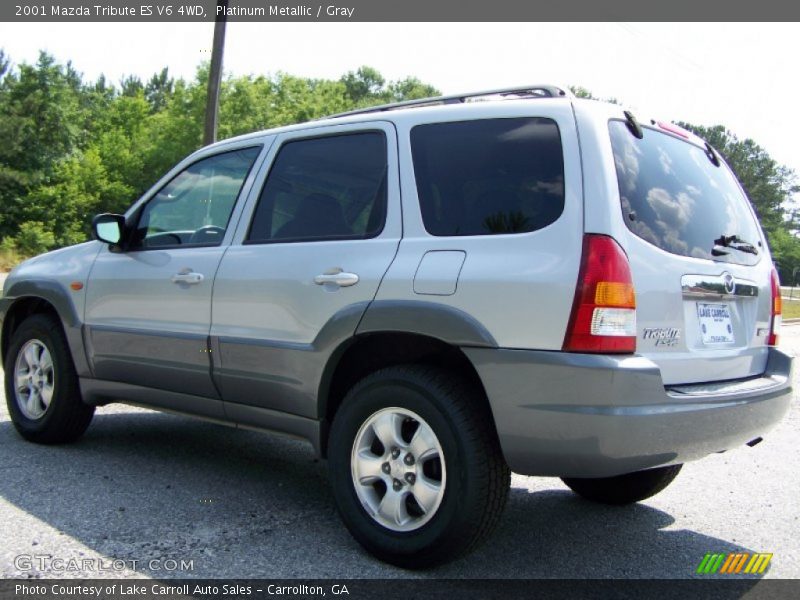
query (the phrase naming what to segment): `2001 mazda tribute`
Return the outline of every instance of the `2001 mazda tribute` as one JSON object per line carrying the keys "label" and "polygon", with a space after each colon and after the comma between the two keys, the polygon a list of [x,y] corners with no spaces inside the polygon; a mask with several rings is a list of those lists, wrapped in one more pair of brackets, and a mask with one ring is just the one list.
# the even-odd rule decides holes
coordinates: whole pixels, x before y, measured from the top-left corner
{"label": "2001 mazda tribute", "polygon": [[740,185],[713,147],[671,124],[639,120],[618,106],[577,99],[558,87],[545,85],[384,106],[231,139],[199,150],[170,171],[123,215],[99,215],[94,222],[95,241],[37,256],[16,268],[6,282],[0,312],[8,410],[21,436],[38,443],[68,442],[82,436],[99,404],[126,402],[302,437],[327,459],[341,517],[357,540],[382,560],[409,567],[433,566],[472,549],[498,522],[509,488],[510,472],[561,477],[578,495],[619,505],[645,499],[669,485],[685,462],[756,441],[786,413],[791,395],[791,359],[776,348],[781,312],[779,283],[763,233]]}

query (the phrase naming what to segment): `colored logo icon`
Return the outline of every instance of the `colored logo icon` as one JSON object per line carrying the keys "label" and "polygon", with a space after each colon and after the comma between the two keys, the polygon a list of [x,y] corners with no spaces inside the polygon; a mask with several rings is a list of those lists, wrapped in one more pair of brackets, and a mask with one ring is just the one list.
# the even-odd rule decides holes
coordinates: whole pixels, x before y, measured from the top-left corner
{"label": "colored logo icon", "polygon": [[701,574],[760,574],[765,572],[772,558],[773,553],[731,553],[727,554],[717,553],[707,553],[697,568],[696,573]]}

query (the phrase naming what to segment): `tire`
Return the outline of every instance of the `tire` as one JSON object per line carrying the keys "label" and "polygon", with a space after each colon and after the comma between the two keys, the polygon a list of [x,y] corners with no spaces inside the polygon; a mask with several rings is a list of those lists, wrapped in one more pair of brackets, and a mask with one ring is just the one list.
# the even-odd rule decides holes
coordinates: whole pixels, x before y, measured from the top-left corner
{"label": "tire", "polygon": [[682,468],[682,464],[678,464],[635,472],[607,478],[562,478],[563,482],[573,491],[584,498],[595,502],[613,505],[623,505],[637,502],[653,496],[667,487],[676,477]]}
{"label": "tire", "polygon": [[[510,488],[510,472],[501,452],[490,411],[484,397],[453,374],[436,368],[412,365],[386,368],[364,378],[349,391],[335,417],[329,437],[328,462],[334,495],[342,520],[357,541],[380,560],[406,568],[428,568],[454,559],[472,550],[491,533],[499,521]],[[397,437],[396,455],[380,441],[379,429],[384,440],[391,429]],[[392,510],[380,507],[400,497]],[[381,463],[380,472],[374,471],[376,459]],[[416,455],[409,466],[407,454]],[[382,471],[387,464],[391,472]],[[356,478],[367,483],[358,485]]]}
{"label": "tire", "polygon": [[[72,358],[60,322],[49,315],[37,314],[26,319],[13,334],[5,361],[5,388],[8,411],[15,428],[28,441],[44,444],[54,444],[71,442],[79,438],[89,426],[94,413],[94,406],[83,404]],[[22,379],[24,386],[17,390],[17,379]]]}

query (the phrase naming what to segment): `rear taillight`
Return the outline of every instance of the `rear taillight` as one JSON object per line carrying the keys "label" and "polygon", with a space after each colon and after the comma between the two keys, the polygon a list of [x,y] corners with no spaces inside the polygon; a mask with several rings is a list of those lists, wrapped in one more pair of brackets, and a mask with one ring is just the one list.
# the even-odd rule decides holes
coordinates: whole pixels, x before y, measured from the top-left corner
{"label": "rear taillight", "polygon": [[627,256],[617,242],[611,237],[587,233],[584,237],[582,259],[572,312],[563,347],[564,351],[594,353],[634,353],[636,346],[636,309],[634,288]]}
{"label": "rear taillight", "polygon": [[779,334],[782,318],[782,302],[779,277],[777,271],[773,269],[771,275],[771,322],[770,331],[767,344],[771,346],[777,346],[779,339]]}

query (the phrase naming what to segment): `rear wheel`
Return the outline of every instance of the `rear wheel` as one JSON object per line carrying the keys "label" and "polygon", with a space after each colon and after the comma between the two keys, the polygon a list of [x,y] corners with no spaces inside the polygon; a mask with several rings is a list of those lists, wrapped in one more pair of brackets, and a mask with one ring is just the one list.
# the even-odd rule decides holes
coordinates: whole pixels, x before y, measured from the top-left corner
{"label": "rear wheel", "polygon": [[472,549],[492,531],[499,520],[509,489],[510,473],[501,453],[489,410],[483,398],[454,375],[439,369],[417,366],[386,368],[365,378],[348,393],[332,424],[328,453],[333,490],[341,516],[353,536],[368,550],[382,560],[408,568],[426,568],[451,560]]}
{"label": "rear wheel", "polygon": [[74,441],[84,433],[94,415],[94,407],[82,403],[77,377],[67,343],[59,322],[51,316],[39,314],[27,318],[13,334],[4,366],[5,374],[5,388],[8,411],[16,429],[27,440],[39,443],[52,444]]}
{"label": "rear wheel", "polygon": [[576,493],[586,499],[605,504],[622,505],[638,502],[654,495],[666,488],[675,478],[683,466],[679,464],[635,472],[607,478],[562,478],[562,481]]}

